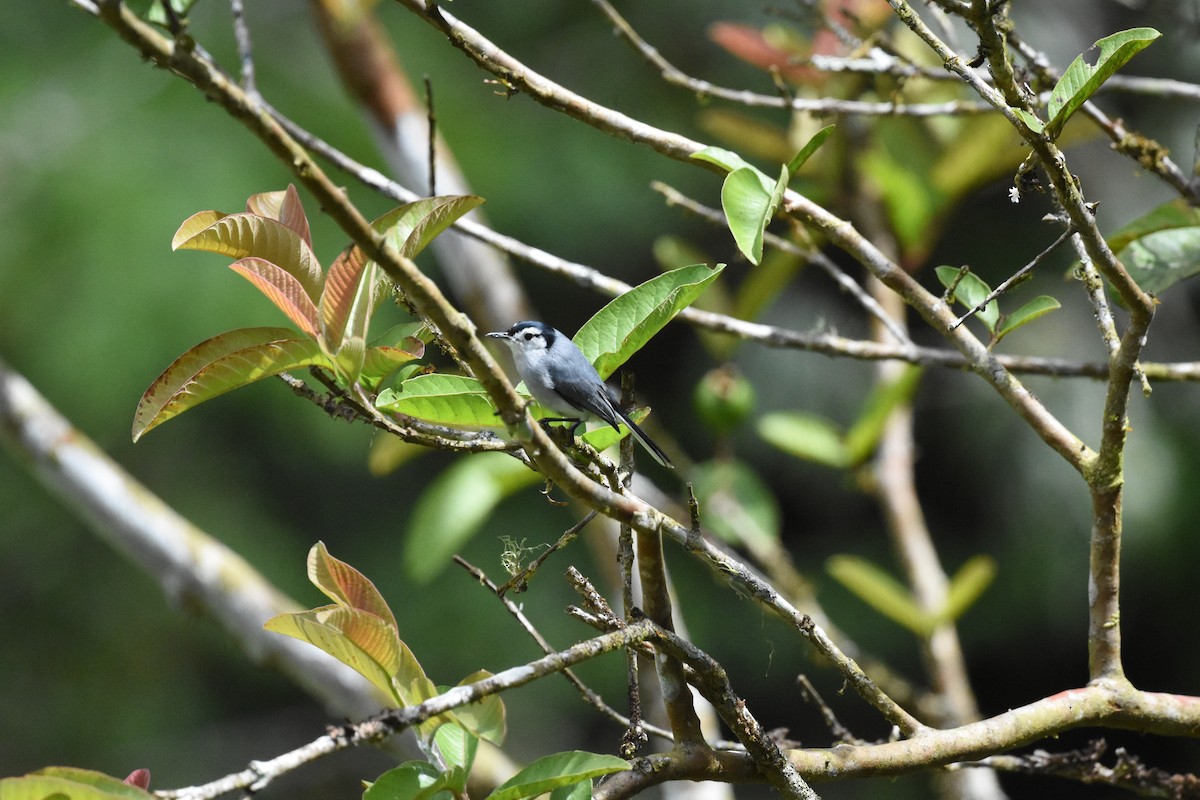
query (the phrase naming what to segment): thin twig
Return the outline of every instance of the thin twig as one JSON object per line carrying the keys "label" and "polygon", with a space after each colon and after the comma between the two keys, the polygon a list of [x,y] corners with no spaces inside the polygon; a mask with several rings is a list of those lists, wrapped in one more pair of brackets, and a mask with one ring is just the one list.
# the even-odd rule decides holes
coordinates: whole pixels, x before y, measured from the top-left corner
{"label": "thin twig", "polygon": [[434,103],[432,79],[426,74],[423,79],[425,91],[428,131],[428,193],[430,197],[436,196],[437,176],[436,168],[437,120]]}
{"label": "thin twig", "polygon": [[[453,555],[453,560],[496,596],[501,601],[505,608],[547,655],[556,651],[521,610],[518,605],[503,595],[501,587],[497,585],[481,570],[459,555]],[[602,714],[622,726],[627,727],[632,724],[631,719],[624,716],[607,704],[600,695],[585,684],[570,668],[562,670],[563,676],[576,687],[585,701]],[[649,733],[669,741],[673,740],[670,732],[652,724],[642,723],[641,728]]]}
{"label": "thin twig", "polygon": [[826,726],[834,738],[840,742],[850,744],[864,744],[863,740],[855,737],[851,731],[841,724],[832,708],[827,704],[806,675],[800,673],[796,679],[801,689],[802,695],[816,706]]}
{"label": "thin twig", "polygon": [[977,313],[984,311],[989,304],[1001,296],[1018,283],[1024,280],[1039,263],[1069,238],[1075,235],[1076,231],[1072,225],[1068,225],[1059,237],[1025,265],[995,288],[981,301],[976,306],[969,309],[953,323],[952,328],[957,328]]}
{"label": "thin twig", "polygon": [[[988,113],[995,110],[987,104],[976,101],[952,101],[906,104],[887,101],[872,101],[803,97],[790,92],[786,96],[762,94],[746,90],[726,88],[688,75],[667,61],[655,48],[648,44],[606,0],[593,0],[627,42],[659,72],[665,82],[679,86],[704,97],[715,97],[749,107],[782,108],[819,115],[905,116],[924,117]],[[836,67],[838,71],[889,71],[894,68],[891,63],[884,67],[877,63],[875,70],[868,70],[866,61],[834,60],[822,61],[820,56],[813,56],[813,63]]]}
{"label": "thin twig", "polygon": [[240,82],[243,89],[251,96],[260,96],[256,82],[256,76],[252,45],[249,27],[246,21],[243,0],[230,0],[230,4],[236,43],[238,52],[240,69]]}
{"label": "thin twig", "polygon": [[583,528],[597,516],[598,512],[594,510],[590,510],[584,517],[565,531],[556,542],[545,550],[530,564],[497,588],[497,592],[502,598],[509,591],[522,592],[526,590],[529,582],[549,556],[568,545],[576,538]]}

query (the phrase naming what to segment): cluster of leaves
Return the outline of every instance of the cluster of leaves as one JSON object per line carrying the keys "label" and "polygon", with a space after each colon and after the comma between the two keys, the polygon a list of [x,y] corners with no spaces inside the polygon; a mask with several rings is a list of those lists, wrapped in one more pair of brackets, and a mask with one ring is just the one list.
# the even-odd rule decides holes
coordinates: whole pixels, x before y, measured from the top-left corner
{"label": "cluster of leaves", "polygon": [[[447,562],[449,556],[478,531],[497,505],[511,494],[538,483],[539,476],[503,454],[481,454],[457,461],[435,478],[416,505],[405,542],[405,560],[409,574],[420,581],[433,578]],[[723,264],[712,268],[702,264],[672,270],[641,284],[611,301],[590,318],[572,339],[604,379],[609,377],[682,310],[695,301],[722,274]],[[403,414],[447,426],[482,428],[502,426],[482,385],[472,377],[434,373],[410,376],[378,394],[377,405],[381,410]],[[594,449],[605,450],[629,433],[602,426],[585,433],[581,438]],[[637,423],[649,410],[641,408],[631,415]],[[534,407],[535,417],[546,413]]]}
{"label": "cluster of leaves", "polygon": [[[308,574],[311,582],[331,600],[331,604],[310,610],[279,615],[266,622],[265,629],[293,637],[317,647],[357,671],[379,689],[388,707],[404,707],[418,704],[443,692],[429,679],[409,647],[401,640],[395,616],[373,583],[357,569],[331,556],[321,542],[308,553]],[[433,761],[411,761],[386,772],[367,788],[363,800],[448,800],[465,795],[467,780],[481,739],[500,746],[505,734],[505,708],[499,696],[491,696],[426,721],[416,728],[420,743],[435,756]],[[571,751],[546,756],[531,763],[491,793],[485,800],[516,800],[552,791],[565,800],[590,796],[592,778],[629,768],[627,761],[611,756]],[[462,686],[489,676],[481,670],[459,681]]]}
{"label": "cluster of leaves", "polygon": [[[343,251],[325,273],[313,253],[308,221],[294,186],[287,190],[257,194],[248,199],[245,212],[231,214],[204,210],[187,219],[175,234],[171,247],[218,253],[236,259],[229,267],[247,279],[286,315],[299,330],[271,327],[245,328],[223,333],[191,348],[169,365],[144,393],[136,409],[132,433],[135,441],[153,428],[208,399],[287,370],[313,366],[327,369],[343,387],[358,383],[370,389],[403,365],[422,357],[425,345],[419,324],[396,327],[368,346],[369,321],[391,289],[380,267],[355,244]],[[484,201],[476,196],[444,196],[424,199],[398,207],[371,223],[404,258],[414,257],[440,232]]]}
{"label": "cluster of leaves", "polygon": [[[308,365],[323,368],[343,388],[356,384],[376,394],[377,408],[439,425],[473,429],[502,427],[492,402],[477,378],[433,372],[416,362],[425,352],[420,323],[396,327],[368,345],[369,322],[390,287],[381,269],[356,246],[347,247],[324,274],[313,253],[308,222],[294,186],[286,190],[253,195],[243,213],[199,212],[184,222],[174,236],[173,248],[213,252],[237,259],[229,267],[248,279],[299,328],[248,328],[226,332],[193,347],[173,362],[150,386],[139,401],[132,430],[135,441],[151,429],[206,400],[271,375]],[[410,574],[419,579],[432,578],[505,497],[538,481],[538,476],[506,455],[484,454],[459,461],[434,479],[416,507],[406,542],[406,561]],[[575,334],[574,341],[606,379],[714,282],[724,267],[699,264],[671,270],[630,290],[603,307]],[[415,257],[434,237],[483,200],[473,196],[432,197],[401,206],[372,224],[404,258]],[[629,432],[604,426],[584,434],[583,440],[598,451],[609,448]],[[638,422],[649,412],[641,408],[631,415]],[[547,412],[535,406],[534,416],[545,417]]]}

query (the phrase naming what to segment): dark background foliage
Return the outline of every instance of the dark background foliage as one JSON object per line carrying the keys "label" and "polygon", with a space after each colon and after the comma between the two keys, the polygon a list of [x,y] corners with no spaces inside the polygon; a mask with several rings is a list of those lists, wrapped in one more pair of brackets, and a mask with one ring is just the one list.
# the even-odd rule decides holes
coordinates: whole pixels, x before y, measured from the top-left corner
{"label": "dark background foliage", "polygon": [[[196,342],[232,327],[282,324],[276,312],[211,255],[169,252],[170,233],[200,208],[236,209],[248,194],[286,186],[285,168],[190,86],[146,65],[103,26],[60,3],[10,3],[0,33],[0,354],[109,454],[190,519],[242,554],[302,603],[321,602],[304,578],[304,553],[318,539],[373,578],[396,609],[403,634],[433,678],[449,684],[480,666],[497,670],[537,655],[502,612],[465,574],[449,568],[429,586],[416,586],[402,573],[400,552],[413,502],[449,456],[431,454],[381,479],[366,470],[373,431],[331,420],[272,380],[220,398],[131,445],[128,428],[138,395],[171,359]],[[280,677],[248,663],[211,622],[164,603],[156,586],[43,492],[19,462],[0,458],[0,774],[13,775],[48,764],[73,764],[119,774],[148,765],[158,787],[197,783],[320,734],[326,714]],[[919,487],[944,564],[951,573],[974,553],[990,554],[1000,566],[997,581],[959,626],[983,712],[994,713],[1086,680],[1087,495],[1077,477],[971,375],[936,370],[926,375],[916,400]],[[647,184],[659,179],[715,204],[718,180],[557,116],[523,97],[500,98],[478,70],[427,27],[386,5],[381,10],[413,75],[432,75],[440,125],[498,230],[636,283],[657,273],[651,245],[665,233],[691,239],[736,282],[746,270],[726,234],[665,206]],[[1138,686],[1197,694],[1194,570],[1197,562],[1197,388],[1157,384],[1152,398],[1133,402],[1123,589],[1126,669]],[[849,551],[893,566],[878,514],[850,478],[769,450],[748,428],[737,434],[736,449],[768,479],[782,506],[784,543],[846,632],[916,680],[922,672],[913,640],[838,587],[822,570],[828,556]],[[562,83],[657,125],[702,137],[695,98],[659,82],[586,3],[510,4],[457,0],[454,12]],[[767,727],[785,726],[806,743],[824,740],[818,716],[800,700],[792,676],[808,671],[860,736],[888,733],[778,622],[736,597],[678,551],[667,553],[693,638],[722,662]],[[353,154],[373,153],[370,137],[335,82],[301,3],[250,3],[262,92],[299,122]],[[1061,65],[1108,31],[1155,24],[1169,36],[1134,61],[1134,73],[1199,80],[1194,4],[1150,3],[1137,10],[1115,3],[1015,4],[1025,30]],[[927,264],[965,264],[998,283],[1052,240],[1037,200],[1014,207],[1001,182],[972,194],[949,221]],[[848,423],[871,380],[874,365],[744,345],[735,359],[757,388],[760,411],[804,409]],[[766,79],[711,44],[704,27],[729,15],[758,25],[774,19],[757,6],[706,1],[630,7],[632,23],[670,58],[700,77],[770,91]],[[690,406],[691,387],[713,363],[692,331],[677,322],[633,362],[660,424],[698,458],[713,446]],[[565,745],[609,749],[621,734],[587,712],[564,683],[553,681],[509,695],[513,755],[527,759]],[[1004,343],[1004,351],[1099,358],[1099,339],[1062,253],[1042,267],[1034,290],[1056,295],[1067,307]],[[1108,231],[1169,197],[1167,189],[1094,140],[1068,154]],[[529,492],[504,504],[465,554],[498,577],[499,535],[549,542],[576,517]],[[768,311],[768,320],[802,331],[831,323],[847,334],[862,330],[846,300],[815,273],[802,276]],[[524,603],[553,642],[564,645],[587,633],[558,612],[572,598],[557,576],[568,561],[599,576],[608,569],[583,542],[550,564]],[[1108,94],[1101,102],[1190,161],[1196,106]],[[1182,285],[1164,297],[1147,358],[1195,359],[1195,290]],[[537,307],[557,326],[573,331],[605,300],[527,267],[517,266]],[[1100,413],[1099,383],[1033,378],[1028,382],[1069,425],[1094,444]],[[384,757],[367,752],[337,760],[329,788],[305,775],[309,796],[346,796],[385,767]],[[235,63],[225,8],[202,2],[191,23],[197,37],[227,64]],[[1169,769],[1194,769],[1197,750],[1186,743],[1107,735]],[[307,200],[319,259],[328,264],[345,239]],[[614,701],[622,696],[620,661],[614,657],[581,671]],[[1005,779],[1014,796],[1100,793],[1069,785]],[[920,779],[871,785],[872,796],[924,796],[927,784]],[[368,214],[390,203],[351,186]],[[825,787],[827,797],[852,797],[863,787]],[[282,785],[273,796],[298,796],[301,787]]]}

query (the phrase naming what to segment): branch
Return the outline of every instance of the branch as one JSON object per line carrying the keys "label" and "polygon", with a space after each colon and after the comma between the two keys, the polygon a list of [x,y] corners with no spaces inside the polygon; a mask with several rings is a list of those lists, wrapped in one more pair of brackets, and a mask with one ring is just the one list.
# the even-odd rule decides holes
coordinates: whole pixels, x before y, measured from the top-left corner
{"label": "branch", "polygon": [[355,671],[304,643],[264,631],[263,622],[280,613],[300,610],[299,604],[281,592],[238,555],[173,510],[145,486],[134,479],[59,413],[21,376],[0,360],[0,440],[47,490],[113,546],[139,565],[144,573],[156,581],[173,606],[198,610],[214,618],[254,662],[275,666],[336,715],[363,716],[387,703],[383,696]]}
{"label": "branch", "polygon": [[1031,271],[1045,258],[1076,232],[1069,225],[1057,239],[1039,253],[1029,262],[1000,284],[975,306],[963,314],[954,322],[953,327],[958,327],[975,314],[983,311],[993,301],[1005,293],[1028,276]]}
{"label": "branch", "polygon": [[[520,607],[504,595],[503,588],[490,580],[482,570],[456,555],[453,560],[466,570],[474,578],[496,596],[513,617],[547,655],[553,653],[554,649],[524,614]],[[622,715],[606,703],[603,698],[579,679],[572,669],[567,668],[562,671],[563,676],[575,687],[586,702],[605,716],[624,727],[630,726],[630,719]],[[640,725],[645,731],[669,741],[674,741],[671,732],[641,720]],[[634,648],[627,648],[627,652],[634,653]]]}
{"label": "branch", "polygon": [[[994,110],[988,103],[955,100],[933,103],[905,103],[791,96],[767,95],[749,91],[725,88],[688,75],[667,61],[657,50],[644,40],[607,0],[593,0],[622,36],[660,75],[665,82],[687,89],[703,97],[715,97],[749,107],[781,108],[820,115],[881,116],[904,116],[923,117],[988,113]],[[806,62],[817,68],[832,72],[861,72],[909,77],[930,77],[930,72],[905,64],[873,47],[868,58],[849,59],[818,55],[811,56]]]}
{"label": "branch", "polygon": [[[1073,466],[1081,471],[1095,455],[1016,379],[977,338],[964,329],[950,330],[954,318],[940,298],[921,287],[907,272],[886,257],[848,223],[793,190],[786,191],[782,208],[823,232],[917,310],[928,323],[949,340],[967,357],[968,367],[988,381],[1041,438]],[[493,44],[487,38],[439,7],[420,0],[397,0],[447,35],[452,44],[506,83],[530,95],[536,101],[615,136],[648,145],[661,154],[694,164],[690,156],[702,148],[699,143],[678,134],[664,131],[593,102],[541,76]],[[992,96],[1010,119],[1017,118],[992,89],[978,80],[961,59],[948,52],[956,67]],[[1085,223],[1098,236],[1090,215]],[[908,7],[899,0],[889,0],[895,6]],[[1072,219],[1081,227],[1084,221]]]}
{"label": "branch", "polygon": [[499,692],[519,687],[611,651],[654,638],[659,634],[654,624],[647,621],[576,644],[563,651],[553,653],[524,665],[510,668],[475,682],[456,686],[417,705],[384,711],[362,722],[332,728],[328,733],[303,746],[271,759],[253,761],[248,768],[203,785],[156,792],[159,796],[173,800],[209,800],[231,791],[246,790],[251,793],[260,791],[275,779],[322,757],[351,747],[384,741],[399,732],[432,718]]}
{"label": "branch", "polygon": [[[774,348],[793,349],[864,360],[895,360],[927,366],[960,369],[968,368],[968,359],[960,352],[939,348],[883,344],[870,341],[848,339],[831,333],[804,333],[698,309],[693,306],[683,310],[678,317],[703,329]],[[546,271],[567,279],[581,287],[614,297],[632,289],[630,285],[588,266],[567,260],[495,231],[466,217],[455,222],[455,228]],[[268,106],[269,112],[291,137],[370,188],[401,203],[412,202],[419,196],[373,169],[361,164],[309,132]],[[1009,372],[1060,377],[1108,378],[1109,363],[1026,356],[996,355],[996,362]],[[1182,382],[1200,381],[1200,362],[1142,363],[1146,376],[1159,381]],[[687,206],[686,198],[679,204]]]}

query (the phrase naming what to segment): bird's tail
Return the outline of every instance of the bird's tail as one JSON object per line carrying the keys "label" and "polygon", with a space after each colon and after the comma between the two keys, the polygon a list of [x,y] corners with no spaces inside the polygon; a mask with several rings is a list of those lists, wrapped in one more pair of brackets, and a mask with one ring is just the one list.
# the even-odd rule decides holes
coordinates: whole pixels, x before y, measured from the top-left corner
{"label": "bird's tail", "polygon": [[638,425],[631,420],[629,416],[619,408],[615,408],[622,420],[628,427],[635,438],[652,457],[661,465],[669,469],[674,469],[674,465],[658,445],[644,433]]}

